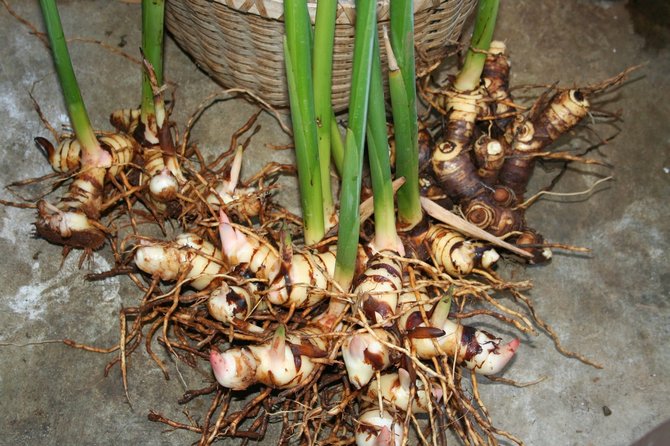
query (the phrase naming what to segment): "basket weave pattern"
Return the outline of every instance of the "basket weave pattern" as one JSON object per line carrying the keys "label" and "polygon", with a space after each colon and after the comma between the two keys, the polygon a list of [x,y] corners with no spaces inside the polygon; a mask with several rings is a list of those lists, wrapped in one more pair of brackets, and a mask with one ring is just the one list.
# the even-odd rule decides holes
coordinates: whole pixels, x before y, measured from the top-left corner
{"label": "basket weave pattern", "polygon": [[[278,0],[167,0],[166,25],[176,41],[195,61],[198,65],[223,86],[228,88],[237,87],[249,90],[276,107],[288,107],[282,40],[284,33],[284,24],[282,20],[282,3]],[[448,45],[458,39],[464,22],[474,7],[476,0],[415,0],[415,40],[418,54],[422,54],[425,63],[430,64],[444,59]],[[355,8],[350,4],[340,3],[338,7],[333,60],[333,106],[337,112],[345,109],[348,101],[352,54],[353,49]],[[381,1],[378,5],[378,16],[380,29],[389,19],[388,2]],[[310,13],[314,19],[315,4],[310,4]]]}

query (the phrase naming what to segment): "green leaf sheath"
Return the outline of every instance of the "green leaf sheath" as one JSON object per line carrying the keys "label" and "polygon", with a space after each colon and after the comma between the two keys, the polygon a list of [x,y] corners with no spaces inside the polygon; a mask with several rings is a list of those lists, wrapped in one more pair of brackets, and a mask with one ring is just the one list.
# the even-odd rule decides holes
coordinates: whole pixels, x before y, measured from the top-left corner
{"label": "green leaf sheath", "polygon": [[325,217],[329,218],[334,209],[330,178],[331,142],[331,120],[333,116],[331,97],[332,71],[332,63],[337,6],[337,0],[319,0],[317,6],[314,35],[313,62],[314,97],[316,116],[319,155],[322,184],[322,194]]}
{"label": "green leaf sheath", "polygon": [[94,154],[101,150],[96,138],[78,85],[65,39],[59,14],[55,0],[39,0],[46,26],[55,66],[64,97],[66,106],[71,123],[77,139],[83,147],[82,164],[88,165],[87,160],[95,158]]}
{"label": "green leaf sheath", "polygon": [[398,191],[398,212],[401,227],[408,229],[412,227],[422,219],[418,172],[418,119],[416,93],[414,45],[414,23],[413,0],[392,0],[390,10],[391,33],[390,38],[392,50],[398,66],[397,80],[404,90],[403,98],[398,98],[398,94],[391,96],[396,146],[396,176],[405,178],[405,183]]}
{"label": "green leaf sheath", "polygon": [[[162,85],[163,81],[164,14],[165,10],[165,0],[142,0],[142,47],[143,55],[153,67],[158,85]],[[147,116],[155,114],[154,103],[154,97],[149,77],[143,69],[142,94],[142,101],[141,110],[143,122],[147,122]]]}
{"label": "green leaf sheath", "polygon": [[495,27],[499,5],[499,0],[480,0],[477,10],[474,29],[471,41],[470,48],[467,53],[463,66],[454,83],[455,89],[463,92],[475,90],[478,87],[486,56],[482,51],[488,51],[489,49]]}
{"label": "green leaf sheath", "polygon": [[359,219],[360,183],[360,175],[355,174],[359,164],[357,157],[364,150],[357,146],[356,137],[351,129],[347,127],[345,138],[345,152],[341,182],[338,236],[334,278],[343,289],[348,289],[353,279],[358,246],[360,224]]}
{"label": "green leaf sheath", "polygon": [[405,79],[405,86],[408,98],[412,101],[416,100],[415,66],[414,43],[414,21],[413,0],[392,0],[390,6],[390,23],[391,31],[390,35],[391,43],[397,63]]}
{"label": "green leaf sheath", "polygon": [[356,5],[357,16],[355,28],[354,54],[349,104],[349,118],[345,141],[345,149],[341,182],[340,213],[335,275],[335,280],[347,290],[353,279],[359,235],[359,208],[362,166],[369,97],[373,41],[376,31],[376,2],[372,0],[357,0]]}
{"label": "green leaf sheath", "polygon": [[393,189],[392,185],[386,119],[382,71],[378,38],[375,34],[372,62],[367,130],[368,157],[374,198],[375,244],[378,249],[395,249],[397,234],[395,224],[395,215]]}
{"label": "green leaf sheath", "polygon": [[317,243],[324,235],[324,215],[322,197],[322,189],[314,104],[311,53],[311,26],[306,3],[300,0],[286,0],[284,4],[284,11],[286,31],[285,40],[285,59],[295,143],[295,149],[304,226],[305,244]]}

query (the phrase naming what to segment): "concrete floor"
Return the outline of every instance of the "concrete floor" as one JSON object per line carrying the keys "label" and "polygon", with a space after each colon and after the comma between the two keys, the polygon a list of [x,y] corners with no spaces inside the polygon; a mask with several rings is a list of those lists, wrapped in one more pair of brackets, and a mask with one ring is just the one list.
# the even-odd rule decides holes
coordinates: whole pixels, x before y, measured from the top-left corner
{"label": "concrete floor", "polygon": [[[578,167],[570,170],[557,189],[564,192],[584,190],[598,178],[612,173],[616,179],[600,187],[589,197],[550,198],[539,201],[529,212],[528,219],[551,241],[590,247],[592,256],[557,254],[550,265],[532,268],[506,267],[515,279],[532,279],[535,288],[530,292],[538,311],[555,328],[565,346],[605,365],[601,371],[558,353],[547,335],[524,338],[518,356],[504,376],[520,381],[547,379],[525,389],[484,382],[481,391],[498,427],[510,431],[530,445],[627,445],[670,416],[670,354],[667,346],[670,321],[668,255],[670,172],[670,50],[665,27],[656,28],[637,11],[633,20],[625,1],[566,0],[561,2],[518,0],[503,2],[496,36],[506,41],[513,59],[513,84],[543,83],[582,84],[602,80],[632,65],[646,63],[625,86],[597,100],[596,108],[622,112],[618,137],[594,155],[614,165],[614,170]],[[104,378],[103,367],[112,357],[67,348],[56,341],[65,337],[106,348],[118,341],[118,309],[137,303],[138,292],[123,278],[87,283],[72,254],[60,265],[60,249],[32,237],[33,211],[0,207],[0,269],[5,287],[0,303],[0,445],[188,444],[197,438],[191,434],[165,430],[163,425],[146,421],[151,408],[186,422],[185,410],[196,418],[207,409],[202,401],[181,408],[176,401],[185,389],[203,387],[210,378],[172,361],[170,381],[141,353],[130,359],[130,406],[126,400],[117,366]],[[49,167],[31,140],[37,135],[48,136],[29,101],[31,91],[46,117],[58,127],[67,120],[48,52],[38,39],[0,7],[0,122],[4,122],[0,184],[49,173]],[[137,104],[139,95],[138,67],[93,43],[71,43],[74,63],[93,122],[104,129],[109,111]],[[139,5],[121,1],[59,1],[66,34],[100,40],[136,56],[139,45]],[[168,40],[166,75],[178,85],[175,119],[181,126],[203,98],[220,89]],[[227,146],[230,135],[253,112],[253,107],[236,100],[214,106],[195,127],[193,139],[213,151]],[[263,143],[285,143],[271,118],[263,116],[263,131],[253,139],[251,158],[258,164],[278,155],[264,148]],[[17,12],[42,28],[36,1],[9,1]],[[108,270],[111,259],[104,253],[94,255],[91,270]],[[601,125],[594,127],[603,138],[615,133],[613,126]],[[536,188],[549,178],[540,168],[533,183]],[[294,197],[294,186],[288,181],[282,197]],[[2,190],[2,199],[17,199],[8,190]],[[645,39],[641,30],[658,31]],[[657,12],[650,19],[665,20]],[[256,169],[245,164],[247,174]]]}

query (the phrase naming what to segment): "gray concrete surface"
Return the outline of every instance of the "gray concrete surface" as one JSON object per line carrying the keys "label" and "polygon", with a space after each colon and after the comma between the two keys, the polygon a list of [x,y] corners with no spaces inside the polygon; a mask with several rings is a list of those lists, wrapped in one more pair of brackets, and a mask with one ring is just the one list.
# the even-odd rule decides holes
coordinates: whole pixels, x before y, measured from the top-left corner
{"label": "gray concrete surface", "polygon": [[[551,241],[591,247],[592,256],[556,255],[551,265],[531,268],[507,266],[514,279],[531,279],[535,286],[530,293],[539,312],[557,331],[565,346],[604,364],[601,371],[559,354],[546,335],[524,338],[519,354],[504,376],[521,381],[547,379],[525,389],[483,382],[482,394],[497,425],[533,445],[627,445],[670,416],[669,294],[670,275],[667,267],[670,167],[670,54],[666,28],[651,25],[668,17],[656,12],[649,19],[636,12],[633,20],[625,1],[566,0],[561,2],[503,1],[497,37],[506,40],[513,58],[513,84],[542,83],[583,84],[601,80],[635,64],[646,63],[626,85],[598,100],[597,108],[622,111],[621,134],[595,155],[613,165],[615,180],[598,188],[590,197],[546,198],[529,210],[529,220]],[[0,207],[0,273],[5,288],[0,298],[0,445],[189,444],[196,439],[192,434],[170,431],[146,419],[150,408],[186,421],[183,411],[196,418],[207,409],[202,401],[183,408],[175,403],[185,389],[203,386],[210,377],[170,362],[171,378],[168,382],[143,353],[130,358],[130,406],[125,398],[117,366],[104,378],[103,367],[112,357],[67,348],[56,340],[67,338],[107,348],[118,340],[117,315],[121,307],[132,305],[139,297],[134,287],[119,277],[89,284],[72,254],[61,264],[60,248],[31,237],[34,214],[29,210]],[[28,93],[32,92],[47,118],[57,126],[68,122],[47,50],[30,31],[0,7],[0,121],[2,126],[0,184],[45,174],[50,168],[31,140],[37,135],[48,136],[34,112]],[[71,45],[74,62],[93,122],[104,129],[109,111],[138,103],[138,67],[93,43],[78,42]],[[68,0],[59,2],[67,35],[97,39],[136,55],[139,44],[139,5],[132,2]],[[166,73],[179,86],[175,119],[181,124],[207,94],[220,90],[169,40]],[[210,151],[226,147],[231,134],[254,109],[238,101],[215,105],[196,126],[193,138]],[[254,172],[249,160],[259,163],[278,155],[264,148],[263,143],[286,142],[266,115],[244,170]],[[610,173],[605,168],[572,168],[557,188],[564,192],[584,190],[597,179]],[[11,7],[42,29],[36,1],[14,1]],[[97,271],[108,269],[112,262],[106,253],[95,255],[87,268]],[[533,184],[537,188],[550,176],[539,170]],[[596,126],[602,137],[614,133],[614,127]],[[291,197],[295,187],[288,182],[283,197]],[[2,199],[16,199],[8,190],[2,190]],[[641,30],[658,30],[645,40]]]}

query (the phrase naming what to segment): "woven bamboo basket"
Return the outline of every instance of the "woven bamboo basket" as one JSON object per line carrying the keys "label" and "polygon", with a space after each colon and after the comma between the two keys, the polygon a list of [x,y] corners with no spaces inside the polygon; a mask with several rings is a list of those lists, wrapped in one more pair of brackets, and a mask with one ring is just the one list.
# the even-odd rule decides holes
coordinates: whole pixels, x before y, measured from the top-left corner
{"label": "woven bamboo basket", "polygon": [[[166,21],[168,29],[176,41],[195,61],[199,66],[224,87],[247,89],[274,106],[282,108],[288,106],[282,42],[284,31],[282,0],[167,0]],[[415,44],[424,64],[432,64],[445,58],[448,46],[459,38],[464,22],[476,4],[476,0],[415,0]],[[333,106],[337,112],[347,108],[351,66],[353,47],[355,9],[352,0],[340,0],[337,13],[333,62]],[[378,17],[380,29],[389,19],[389,9],[388,0],[378,0]],[[316,9],[316,3],[309,3],[309,10],[313,22]]]}

